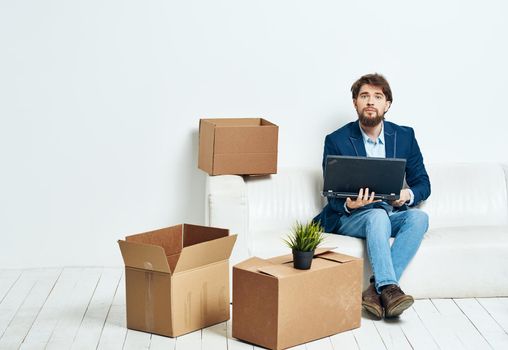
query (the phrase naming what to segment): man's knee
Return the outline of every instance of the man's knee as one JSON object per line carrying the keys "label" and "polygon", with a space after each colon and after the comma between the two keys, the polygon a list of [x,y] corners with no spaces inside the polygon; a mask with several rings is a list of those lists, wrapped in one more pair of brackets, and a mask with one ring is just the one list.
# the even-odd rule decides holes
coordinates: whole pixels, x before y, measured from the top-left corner
{"label": "man's knee", "polygon": [[377,208],[375,209],[369,209],[367,213],[366,214],[366,219],[368,223],[374,224],[385,225],[390,223],[389,217],[387,213],[384,209]]}
{"label": "man's knee", "polygon": [[389,217],[387,213],[384,209],[370,209],[366,216],[366,236],[369,237],[376,236],[374,237],[386,238],[390,237],[391,229],[391,225]]}
{"label": "man's knee", "polygon": [[412,209],[407,211],[407,222],[414,226],[416,228],[423,234],[428,230],[429,224],[429,218],[428,214],[421,210],[417,209]]}

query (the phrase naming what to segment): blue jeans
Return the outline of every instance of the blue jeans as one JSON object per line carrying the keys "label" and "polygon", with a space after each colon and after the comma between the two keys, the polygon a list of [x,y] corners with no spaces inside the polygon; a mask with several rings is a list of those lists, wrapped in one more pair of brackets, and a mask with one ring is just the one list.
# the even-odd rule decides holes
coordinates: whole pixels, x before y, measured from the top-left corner
{"label": "blue jeans", "polygon": [[[403,272],[416,253],[419,247],[424,235],[428,228],[428,214],[418,209],[410,209],[403,211],[395,211],[388,213],[383,209],[376,208],[357,211],[348,216],[344,214],[340,219],[339,234],[365,239],[366,243],[368,256],[375,279],[375,287],[379,294],[381,286],[392,284],[397,284]],[[394,237],[393,243],[390,248],[389,237]]]}

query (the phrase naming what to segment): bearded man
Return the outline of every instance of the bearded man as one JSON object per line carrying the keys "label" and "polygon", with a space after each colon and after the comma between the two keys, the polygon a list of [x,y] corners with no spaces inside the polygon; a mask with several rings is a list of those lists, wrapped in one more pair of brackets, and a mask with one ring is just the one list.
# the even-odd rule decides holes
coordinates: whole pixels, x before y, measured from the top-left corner
{"label": "bearded man", "polygon": [[[362,306],[377,319],[397,317],[414,303],[413,298],[402,291],[399,286],[400,277],[417,251],[428,227],[428,217],[426,213],[414,207],[430,195],[430,181],[424,165],[422,156],[412,128],[385,121],[385,115],[393,101],[391,89],[386,79],[381,74],[368,74],[357,80],[351,87],[353,103],[358,115],[358,120],[347,124],[325,137],[323,161],[323,172],[328,155],[338,155],[367,157],[400,158],[406,159],[405,177],[408,188],[401,189],[399,200],[389,202],[374,200],[374,193],[367,188],[361,189],[355,199],[328,198],[328,203],[323,210],[313,221],[321,223],[327,232],[365,239],[368,256],[373,273],[370,285],[362,294]],[[390,237],[395,239],[390,247]]]}

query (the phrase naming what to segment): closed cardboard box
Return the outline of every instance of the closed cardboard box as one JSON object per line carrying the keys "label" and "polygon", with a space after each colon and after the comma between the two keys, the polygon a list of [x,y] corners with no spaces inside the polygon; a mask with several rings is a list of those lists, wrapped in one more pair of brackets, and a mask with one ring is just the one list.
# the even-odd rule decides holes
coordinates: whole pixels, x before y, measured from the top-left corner
{"label": "closed cardboard box", "polygon": [[201,119],[199,130],[199,148],[198,167],[211,175],[222,175],[226,174],[247,175],[276,174],[277,168],[278,126],[262,118],[222,118],[220,119]]}
{"label": "closed cardboard box", "polygon": [[314,257],[311,270],[298,270],[293,268],[291,255],[269,259],[251,258],[233,267],[233,310],[232,333],[233,337],[271,349],[283,349],[348,330],[359,327],[361,320],[361,295],[363,264],[361,259],[329,251],[322,252]]}
{"label": "closed cardboard box", "polygon": [[229,256],[236,240],[236,235],[229,236],[229,230],[195,225],[183,224],[154,231],[137,234],[118,241],[125,264],[126,303],[127,323],[128,328],[172,337],[177,336],[218,323],[229,320]]}

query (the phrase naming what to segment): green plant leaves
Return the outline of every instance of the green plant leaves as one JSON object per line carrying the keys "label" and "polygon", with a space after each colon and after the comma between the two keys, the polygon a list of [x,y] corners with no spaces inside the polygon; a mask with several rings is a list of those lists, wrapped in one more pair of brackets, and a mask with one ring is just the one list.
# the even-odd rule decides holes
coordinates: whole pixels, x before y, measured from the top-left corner
{"label": "green plant leaves", "polygon": [[292,228],[290,233],[287,237],[287,239],[283,239],[287,246],[292,249],[305,252],[312,251],[323,242],[325,238],[324,231],[323,227],[318,223],[313,222],[309,222],[304,224],[297,221]]}

